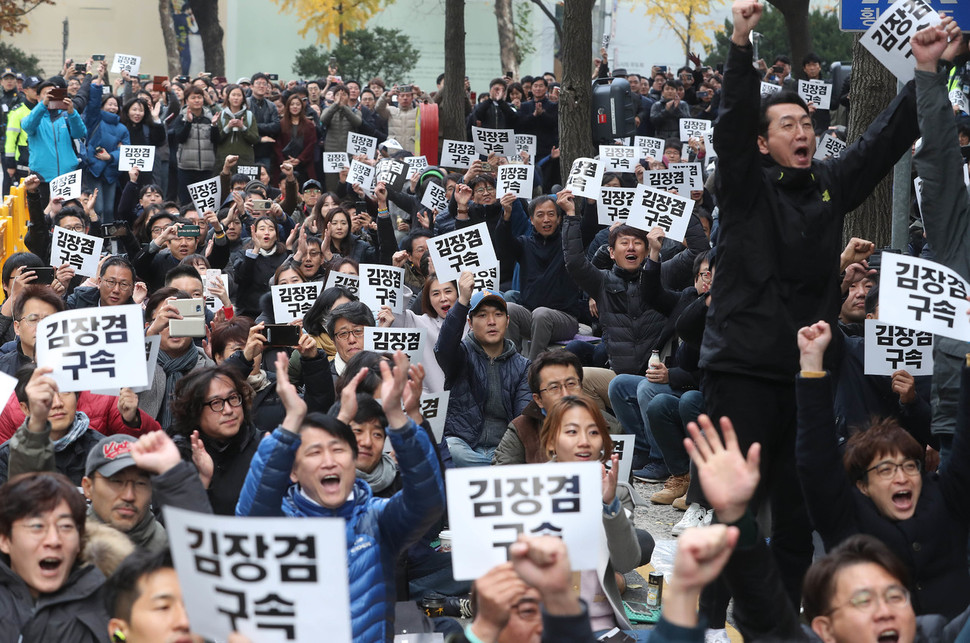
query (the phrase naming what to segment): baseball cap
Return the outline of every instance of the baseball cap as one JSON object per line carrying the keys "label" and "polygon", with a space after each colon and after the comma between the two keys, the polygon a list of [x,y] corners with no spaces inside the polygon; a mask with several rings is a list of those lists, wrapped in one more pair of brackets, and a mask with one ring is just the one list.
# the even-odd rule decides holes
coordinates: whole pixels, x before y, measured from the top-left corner
{"label": "baseball cap", "polygon": [[40,91],[49,86],[65,89],[67,88],[67,84],[63,77],[58,75],[50,77],[42,82],[40,84],[36,90]]}
{"label": "baseball cap", "polygon": [[117,434],[103,439],[90,450],[86,461],[85,476],[90,477],[96,472],[105,477],[109,477],[125,469],[136,465],[130,453],[130,448],[137,440],[129,435]]}
{"label": "baseball cap", "polygon": [[309,188],[315,188],[322,191],[322,186],[316,179],[310,179],[303,183],[301,189],[301,193],[306,191]]}
{"label": "baseball cap", "polygon": [[251,81],[249,77],[242,77],[238,79],[236,84],[242,85],[243,84],[251,84]]}
{"label": "baseball cap", "polygon": [[16,78],[17,74],[16,73],[12,68],[8,67],[6,67],[5,69],[4,67],[2,74],[0,74],[0,77],[4,77],[11,76],[15,78]]}
{"label": "baseball cap", "polygon": [[43,82],[41,78],[37,76],[27,76],[24,81],[24,88],[33,89],[40,85]]}
{"label": "baseball cap", "polygon": [[507,303],[503,296],[499,293],[488,290],[484,290],[475,293],[471,298],[469,306],[469,316],[473,315],[483,303],[489,303],[497,306],[507,313]]}
{"label": "baseball cap", "polygon": [[388,138],[382,142],[378,145],[378,149],[383,149],[402,150],[404,149],[396,139]]}

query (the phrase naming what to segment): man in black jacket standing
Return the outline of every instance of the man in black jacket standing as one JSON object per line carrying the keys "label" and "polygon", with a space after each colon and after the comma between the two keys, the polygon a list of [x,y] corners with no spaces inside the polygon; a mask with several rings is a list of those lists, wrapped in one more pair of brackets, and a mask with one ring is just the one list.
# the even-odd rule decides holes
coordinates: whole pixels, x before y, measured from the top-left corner
{"label": "man in black jacket standing", "polygon": [[[722,103],[713,143],[722,162],[718,168],[720,223],[718,270],[701,351],[700,366],[705,369],[704,392],[708,411],[713,417],[726,416],[733,421],[744,450],[753,442],[762,443],[762,492],[770,494],[773,522],[772,547],[791,599],[797,606],[801,579],[812,558],[811,531],[794,468],[795,407],[794,376],[798,372],[797,329],[821,318],[834,325],[840,308],[839,263],[844,214],[860,205],[918,136],[913,88],[909,85],[838,160],[813,162],[816,145],[812,123],[806,104],[793,93],[782,91],[767,98],[759,110],[761,78],[752,65],[752,48],[747,37],[761,18],[763,6],[754,0],[735,0],[732,10],[734,29],[725,70]],[[859,242],[856,262],[872,252],[872,243]]]}
{"label": "man in black jacket standing", "polygon": [[248,100],[248,107],[252,111],[256,121],[260,140],[254,147],[255,162],[268,168],[272,167],[273,154],[275,139],[279,137],[281,130],[280,116],[274,103],[267,99],[271,89],[269,77],[260,71],[252,76],[252,95]]}

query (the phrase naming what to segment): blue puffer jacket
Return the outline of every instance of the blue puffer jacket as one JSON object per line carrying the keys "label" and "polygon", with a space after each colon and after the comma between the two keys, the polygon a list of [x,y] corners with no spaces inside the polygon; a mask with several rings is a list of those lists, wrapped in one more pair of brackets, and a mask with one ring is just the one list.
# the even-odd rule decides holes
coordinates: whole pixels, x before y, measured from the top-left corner
{"label": "blue puffer jacket", "polygon": [[40,176],[43,181],[50,181],[58,176],[79,169],[79,160],[72,143],[72,138],[82,139],[88,134],[84,124],[76,109],[72,115],[63,110],[48,110],[41,101],[39,102],[21,122],[21,128],[28,134],[29,160],[30,170]]}
{"label": "blue puffer jacket", "polygon": [[[450,391],[449,405],[443,435],[447,437],[459,437],[474,448],[482,435],[485,415],[484,410],[489,388],[488,381],[489,358],[474,338],[470,336],[462,340],[469,311],[468,307],[457,301],[449,311],[441,328],[434,351],[438,362],[445,374],[445,389]],[[509,421],[521,414],[532,398],[527,378],[530,361],[516,351],[512,342],[506,339],[504,352],[493,360],[502,367],[503,403]]]}
{"label": "blue puffer jacket", "polygon": [[301,437],[280,427],[261,441],[240,495],[236,515],[243,516],[339,517],[346,519],[346,535],[353,641],[357,643],[391,642],[394,634],[395,564],[400,552],[416,540],[443,512],[445,495],[442,474],[430,440],[422,429],[410,421],[404,429],[387,431],[402,475],[402,489],[389,499],[375,498],[368,484],[358,479],[353,489],[354,498],[333,511],[311,502],[289,478]]}
{"label": "blue puffer jacket", "polygon": [[[88,132],[84,156],[85,167],[90,174],[111,183],[118,179],[119,145],[130,145],[130,135],[126,126],[120,123],[120,115],[102,110],[101,105],[103,86],[96,84],[90,84],[90,99],[85,107],[84,122]],[[110,154],[112,160],[106,161],[98,159],[96,149],[101,147]]]}

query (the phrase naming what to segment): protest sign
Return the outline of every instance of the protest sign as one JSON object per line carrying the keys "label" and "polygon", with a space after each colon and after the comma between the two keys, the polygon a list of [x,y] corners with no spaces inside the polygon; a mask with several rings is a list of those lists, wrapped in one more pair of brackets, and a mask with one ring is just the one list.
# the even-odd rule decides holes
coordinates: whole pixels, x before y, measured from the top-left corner
{"label": "protest sign", "polygon": [[407,179],[410,180],[415,173],[423,173],[429,166],[426,156],[412,156],[404,157],[403,161],[408,165],[408,170]]}
{"label": "protest sign", "polygon": [[353,274],[343,273],[331,270],[327,277],[325,289],[333,287],[344,287],[355,295],[359,294],[359,276]]}
{"label": "protest sign", "polygon": [[67,230],[59,226],[54,226],[51,245],[50,265],[56,267],[66,263],[71,265],[75,270],[76,274],[92,277],[97,276],[97,269],[104,241],[103,238]]}
{"label": "protest sign", "polygon": [[487,156],[494,154],[512,159],[517,156],[515,141],[515,132],[511,129],[497,129],[483,128],[472,126],[472,136],[476,154]]}
{"label": "protest sign", "polygon": [[186,186],[192,201],[199,213],[203,213],[209,211],[216,211],[221,204],[222,198],[220,180],[218,176]]}
{"label": "protest sign", "polygon": [[902,326],[964,341],[970,341],[970,318],[966,315],[968,285],[956,272],[940,264],[927,260],[885,251],[882,255],[882,262],[879,297],[879,319],[888,324]]}
{"label": "protest sign", "polygon": [[482,223],[476,225],[460,229],[428,239],[428,247],[438,280],[442,283],[458,279],[463,270],[473,271],[498,264],[498,262],[486,224]]}
{"label": "protest sign", "polygon": [[359,155],[363,155],[372,159],[376,157],[377,139],[374,137],[354,132],[349,132],[347,138],[347,144],[346,151],[352,158]]}
{"label": "protest sign", "polygon": [[204,295],[206,308],[214,312],[223,307],[222,301],[216,298],[209,290],[209,284],[210,280],[219,279],[228,297],[229,293],[229,275],[219,269],[208,268],[203,276],[204,288]]}
{"label": "protest sign", "polygon": [[822,138],[818,146],[815,154],[813,158],[817,160],[826,160],[830,158],[839,158],[842,152],[847,147],[846,143],[826,132]]}
{"label": "protest sign", "polygon": [[322,291],[323,283],[316,281],[290,284],[272,285],[271,289],[275,324],[286,324],[296,320],[302,320],[307,311],[311,308]]}
{"label": "protest sign", "polygon": [[599,556],[602,516],[602,489],[600,462],[554,463],[451,469],[446,470],[447,505],[452,535],[452,553],[453,575],[456,580],[475,580],[496,565],[506,562],[508,546],[515,542],[519,534],[534,535],[554,535],[562,538],[567,545],[573,570],[596,569]]}
{"label": "protest sign", "polygon": [[762,97],[764,97],[782,91],[782,86],[773,83],[762,81],[760,84],[760,92]]}
{"label": "protest sign", "polygon": [[155,147],[151,145],[121,145],[119,149],[119,171],[127,172],[133,167],[137,167],[142,171],[149,172],[153,170],[155,154]]}
{"label": "protest sign", "polygon": [[114,57],[110,72],[114,74],[121,74],[121,72],[126,71],[132,76],[137,75],[140,69],[141,57],[132,55],[122,54],[116,53]]}
{"label": "protest sign", "polygon": [[677,194],[684,197],[689,196],[691,181],[690,177],[685,169],[669,169],[665,170],[648,170],[643,172],[643,177],[642,184],[654,189],[663,190],[669,190],[673,189],[677,190]]}
{"label": "protest sign", "polygon": [[5,373],[0,373],[0,403],[6,404],[14,392],[18,380],[15,378]]}
{"label": "protest sign", "polygon": [[905,83],[914,77],[915,59],[912,54],[910,39],[917,31],[940,22],[940,17],[928,2],[921,0],[898,0],[891,5],[861,37],[861,43],[875,58],[895,75],[899,81]]}
{"label": "protest sign", "polygon": [[438,184],[434,182],[429,181],[426,186],[424,194],[421,200],[420,204],[430,210],[440,213],[444,212],[447,207],[446,190]]}
{"label": "protest sign", "polygon": [[515,142],[517,153],[518,151],[520,156],[523,151],[527,153],[529,157],[528,163],[533,164],[539,159],[536,159],[537,139],[535,135],[527,134],[515,134]]}
{"label": "protest sign", "polygon": [[141,306],[134,304],[108,307],[84,308],[56,313],[38,322],[36,339],[37,365],[53,368],[52,376],[62,392],[146,386],[145,339]]}
{"label": "protest sign", "polygon": [[875,319],[865,319],[865,348],[864,375],[891,376],[896,370],[905,370],[912,376],[933,375],[933,334],[898,326],[894,326]]}
{"label": "protest sign", "polygon": [[[685,171],[688,182],[688,191],[699,191],[704,189],[704,182],[702,169],[700,162],[684,162],[682,163],[671,163],[669,166],[670,170],[676,171],[681,170]],[[687,193],[679,192],[683,196],[690,196]]]}
{"label": "protest sign", "polygon": [[[150,389],[154,381],[157,359],[161,338],[158,334],[144,337],[147,382],[144,386],[133,386],[129,387],[134,393],[139,393]],[[92,389],[91,392],[95,394],[102,395],[119,396],[121,387],[115,387],[108,389]]]}
{"label": "protest sign", "polygon": [[327,642],[350,643],[352,638],[345,520],[321,517],[312,519],[238,517],[201,514],[166,505],[163,515],[174,562],[194,632],[208,639],[223,641],[234,631],[260,642],[302,641],[319,640],[324,631]]}
{"label": "protest sign", "polygon": [[475,144],[471,142],[454,141],[445,139],[442,144],[441,166],[446,168],[467,169],[471,166],[472,162],[477,159]]}
{"label": "protest sign", "polygon": [[618,465],[617,480],[622,481],[629,481],[631,473],[634,453],[635,434],[612,434],[611,438],[613,442],[613,454],[620,455]]}
{"label": "protest sign", "polygon": [[702,138],[704,142],[705,152],[705,158],[709,160],[718,158],[713,141],[714,130],[709,130],[703,133]]}
{"label": "protest sign", "polygon": [[598,224],[608,226],[617,221],[627,221],[635,198],[636,188],[616,188],[603,186],[601,190],[601,196],[597,204]]}
{"label": "protest sign", "polygon": [[444,391],[439,393],[426,393],[421,395],[420,401],[421,415],[430,425],[437,445],[442,440],[450,393],[449,391]]}
{"label": "protest sign", "polygon": [[323,152],[323,165],[325,173],[339,174],[342,169],[349,166],[349,160],[348,155],[344,152]]}
{"label": "protest sign", "polygon": [[968,98],[966,93],[958,88],[949,92],[949,99],[952,105],[960,111],[963,112],[970,112],[970,106],[968,106]]}
{"label": "protest sign", "polygon": [[58,176],[51,180],[49,184],[51,199],[58,198],[65,200],[77,199],[81,196],[82,188],[82,170],[78,169]]}
{"label": "protest sign", "polygon": [[421,364],[424,348],[427,341],[427,330],[423,328],[401,328],[397,327],[385,328],[368,327],[364,329],[364,350],[374,351],[380,353],[393,353],[400,350],[407,354],[411,364]]}
{"label": "protest sign", "polygon": [[565,188],[571,190],[574,196],[581,196],[593,199],[599,198],[604,170],[603,164],[593,159],[582,157],[575,159],[569,173]]}
{"label": "protest sign", "polygon": [[259,166],[253,165],[237,165],[235,169],[235,173],[242,174],[246,176],[251,180],[258,180],[260,175],[260,170]]}
{"label": "protest sign", "polygon": [[403,268],[374,264],[360,264],[359,298],[376,314],[384,304],[391,308],[392,312],[397,313],[403,312],[404,306],[404,272]]}
{"label": "protest sign", "polygon": [[366,193],[371,194],[376,186],[376,171],[373,166],[355,160],[351,162],[346,183],[350,185],[358,184],[363,188]]}
{"label": "protest sign", "polygon": [[679,121],[680,141],[687,141],[692,137],[700,137],[703,133],[712,129],[712,122],[705,119],[683,118]]}
{"label": "protest sign", "polygon": [[802,80],[798,80],[798,95],[807,103],[814,103],[818,109],[830,110],[833,86],[823,81],[813,79],[808,81]]}
{"label": "protest sign", "polygon": [[528,200],[532,198],[534,169],[533,165],[519,164],[505,164],[497,167],[497,180],[496,197],[499,199],[507,193],[514,193],[519,198]]}
{"label": "protest sign", "polygon": [[604,171],[611,172],[633,172],[639,159],[638,149],[634,147],[615,145],[599,145],[599,151],[600,161],[604,166]]}
{"label": "protest sign", "polygon": [[675,241],[683,241],[693,208],[694,202],[690,199],[640,184],[636,189],[633,206],[627,219],[626,224],[648,232],[654,227],[658,226],[665,230],[665,237]]}
{"label": "protest sign", "polygon": [[665,142],[663,139],[643,136],[634,136],[634,147],[639,148],[638,160],[650,157],[657,159],[662,158]]}
{"label": "protest sign", "polygon": [[388,190],[403,191],[408,177],[409,166],[402,161],[394,159],[381,159],[376,166],[376,182],[379,183],[383,182]]}

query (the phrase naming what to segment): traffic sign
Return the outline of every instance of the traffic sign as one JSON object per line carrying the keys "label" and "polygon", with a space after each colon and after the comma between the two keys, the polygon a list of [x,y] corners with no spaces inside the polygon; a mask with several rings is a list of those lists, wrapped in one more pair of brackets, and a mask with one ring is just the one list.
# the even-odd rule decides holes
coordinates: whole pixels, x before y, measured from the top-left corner
{"label": "traffic sign", "polygon": [[[894,0],[840,0],[840,30],[845,31],[857,31],[864,32],[875,22],[878,16],[892,5]],[[970,27],[970,2],[957,0],[925,0],[942,16],[947,15],[952,16],[961,26]]]}

